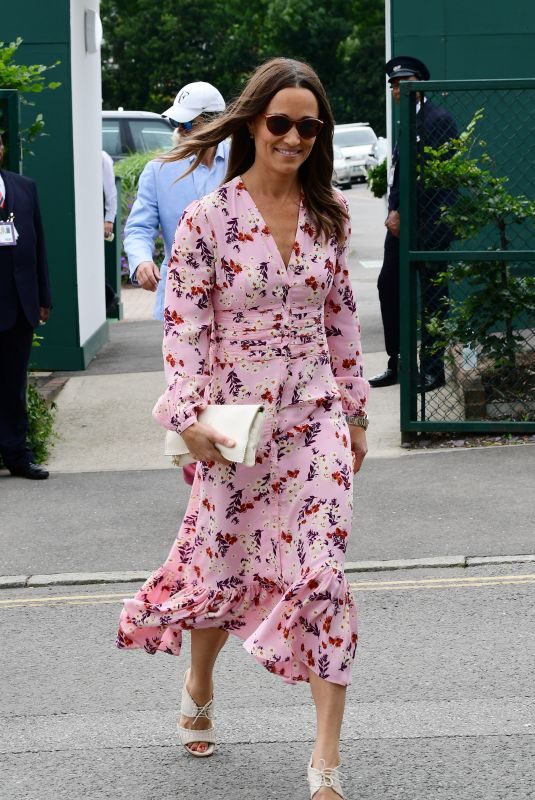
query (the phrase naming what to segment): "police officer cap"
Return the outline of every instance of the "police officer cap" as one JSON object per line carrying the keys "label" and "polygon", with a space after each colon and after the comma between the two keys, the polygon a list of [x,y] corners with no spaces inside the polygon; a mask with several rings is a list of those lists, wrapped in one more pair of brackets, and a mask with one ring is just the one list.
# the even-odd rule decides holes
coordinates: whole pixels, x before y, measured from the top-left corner
{"label": "police officer cap", "polygon": [[408,56],[396,56],[389,61],[385,66],[385,70],[388,76],[389,81],[396,78],[414,76],[421,80],[429,80],[430,76],[429,70],[423,62],[416,58]]}

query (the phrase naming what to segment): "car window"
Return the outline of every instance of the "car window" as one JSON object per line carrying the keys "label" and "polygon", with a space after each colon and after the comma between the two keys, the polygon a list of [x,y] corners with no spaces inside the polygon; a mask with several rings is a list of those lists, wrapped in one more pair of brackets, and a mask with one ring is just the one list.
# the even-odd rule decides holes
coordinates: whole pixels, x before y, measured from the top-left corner
{"label": "car window", "polygon": [[375,133],[369,128],[357,128],[352,130],[339,130],[334,132],[334,142],[340,147],[352,147],[364,145],[372,145],[376,140]]}
{"label": "car window", "polygon": [[344,160],[345,158],[343,153],[339,146],[334,145],[333,150],[334,158],[337,159]]}
{"label": "car window", "polygon": [[129,124],[131,133],[134,144],[134,149],[139,152],[145,152],[155,150],[163,150],[172,148],[172,129],[168,123],[163,120],[156,119],[136,120],[130,119]]}
{"label": "car window", "polygon": [[102,149],[106,151],[111,157],[120,156],[122,153],[120,134],[120,126],[118,120],[102,120]]}

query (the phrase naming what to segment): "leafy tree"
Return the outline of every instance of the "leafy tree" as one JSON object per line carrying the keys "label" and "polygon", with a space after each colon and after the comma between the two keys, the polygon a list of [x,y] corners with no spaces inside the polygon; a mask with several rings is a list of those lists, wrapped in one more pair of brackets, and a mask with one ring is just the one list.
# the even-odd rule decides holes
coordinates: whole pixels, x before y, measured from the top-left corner
{"label": "leafy tree", "polygon": [[262,0],[249,4],[236,0],[165,0],[156,5],[150,0],[102,0],[101,7],[105,38],[103,48],[103,91],[105,107],[125,107],[161,111],[172,99],[180,86],[193,80],[208,80],[218,87],[227,100],[238,94],[249,73],[266,58],[282,55],[306,60],[316,69],[327,90],[337,122],[369,121],[378,134],[384,133],[384,0]]}
{"label": "leafy tree", "polygon": [[243,80],[259,61],[257,45],[256,18],[260,16],[263,2],[258,3],[259,12],[250,9],[238,0],[164,0],[155,5],[153,0],[102,0],[101,9],[104,30],[103,59],[103,93],[106,108],[121,106],[159,112],[169,104],[181,86],[191,81],[206,80],[217,86],[227,100],[237,93]]}
{"label": "leafy tree", "polygon": [[[62,85],[58,82],[48,81],[44,74],[60,62],[47,66],[43,65],[20,65],[15,62],[17,51],[22,43],[22,39],[18,38],[13,42],[6,44],[0,41],[0,88],[17,90],[22,93],[21,102],[29,107],[35,105],[23,96],[27,93],[39,93],[46,89],[55,89]],[[43,135],[45,123],[42,114],[38,113],[28,128],[21,131],[23,146],[29,144],[39,135]]]}

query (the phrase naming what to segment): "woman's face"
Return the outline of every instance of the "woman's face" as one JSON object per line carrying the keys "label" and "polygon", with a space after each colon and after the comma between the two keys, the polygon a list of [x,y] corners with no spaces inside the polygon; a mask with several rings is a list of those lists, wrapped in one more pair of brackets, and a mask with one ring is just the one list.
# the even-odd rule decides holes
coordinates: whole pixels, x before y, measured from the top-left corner
{"label": "woman's face", "polygon": [[[297,172],[309,155],[313,147],[317,137],[309,139],[301,138],[294,124],[286,134],[276,136],[267,129],[265,116],[259,114],[248,127],[255,138],[255,164],[260,165],[269,172],[281,175],[290,175]],[[294,122],[307,118],[318,118],[319,108],[315,95],[309,89],[301,88],[288,88],[278,91],[265,109],[263,114],[270,115],[274,114],[286,116],[290,120]]]}

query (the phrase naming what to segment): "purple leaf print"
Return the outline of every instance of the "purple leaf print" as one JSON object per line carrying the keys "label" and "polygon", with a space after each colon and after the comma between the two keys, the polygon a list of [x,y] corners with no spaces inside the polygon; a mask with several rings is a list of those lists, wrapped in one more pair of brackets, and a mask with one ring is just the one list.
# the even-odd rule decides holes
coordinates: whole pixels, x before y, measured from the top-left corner
{"label": "purple leaf print", "polygon": [[258,267],[262,278],[262,283],[267,283],[268,281],[268,266],[267,262],[261,262]]}
{"label": "purple leaf print", "polygon": [[317,476],[318,472],[316,467],[316,463],[317,462],[313,461],[310,463],[308,475],[306,480],[311,481]]}
{"label": "purple leaf print", "polygon": [[222,557],[226,557],[225,556],[230,546],[230,545],[225,539],[221,531],[218,531],[215,537],[218,547],[218,551]]}
{"label": "purple leaf print", "polygon": [[309,544],[311,544],[318,538],[319,534],[319,532],[312,529],[310,529],[306,534]]}
{"label": "purple leaf print", "polygon": [[227,223],[227,230],[225,235],[226,243],[229,244],[237,240],[238,236],[238,218],[230,218]]}
{"label": "purple leaf print", "polygon": [[334,526],[338,523],[340,517],[339,510],[339,503],[335,499],[331,500],[329,509],[327,514],[329,523]]}
{"label": "purple leaf print", "polygon": [[343,292],[342,296],[342,300],[344,304],[352,313],[356,313],[356,305],[354,301],[353,294],[350,286],[345,286]]}
{"label": "purple leaf print", "polygon": [[259,550],[261,546],[262,529],[258,529],[253,532],[253,538],[255,545],[255,547]]}
{"label": "purple leaf print", "polygon": [[229,631],[234,630],[238,630],[246,625],[246,620],[230,620],[225,622],[220,626],[225,630]]}
{"label": "purple leaf print", "polygon": [[323,654],[318,661],[319,672],[319,676],[324,679],[327,679],[330,673],[328,672],[330,664],[327,654]]}
{"label": "purple leaf print", "polygon": [[216,584],[219,589],[225,589],[236,588],[244,583],[244,582],[235,576],[230,577],[217,582]]}
{"label": "purple leaf print", "polygon": [[311,624],[306,618],[301,616],[299,620],[302,626],[306,632],[318,637],[320,636],[320,632],[317,623]]}
{"label": "purple leaf print", "polygon": [[292,396],[292,404],[298,404],[300,401],[300,387],[296,386],[294,389]]}
{"label": "purple leaf print", "polygon": [[319,433],[321,429],[321,422],[315,422],[310,425],[305,433],[305,446],[309,447],[314,444]]}
{"label": "purple leaf print", "polygon": [[200,250],[201,257],[203,262],[209,266],[213,265],[214,257],[210,249],[202,236],[196,241],[196,249]]}
{"label": "purple leaf print", "polygon": [[237,523],[237,519],[236,515],[240,512],[242,501],[243,490],[241,489],[231,495],[231,501],[226,509],[226,519],[230,519],[234,517],[234,522]]}
{"label": "purple leaf print", "polygon": [[297,548],[297,552],[300,564],[303,566],[306,556],[303,543],[301,539],[298,542]]}
{"label": "purple leaf print", "polygon": [[340,329],[334,326],[330,326],[332,327],[326,327],[325,329],[326,335],[327,337],[331,337],[342,336],[342,333]]}
{"label": "purple leaf print", "polygon": [[226,382],[229,386],[229,390],[231,395],[235,397],[239,396],[240,391],[243,387],[243,384],[238,377],[235,371],[231,370],[227,377]]}
{"label": "purple leaf print", "polygon": [[189,542],[185,542],[178,547],[178,551],[181,563],[185,564],[189,564],[191,561],[193,556],[194,550],[193,546]]}

